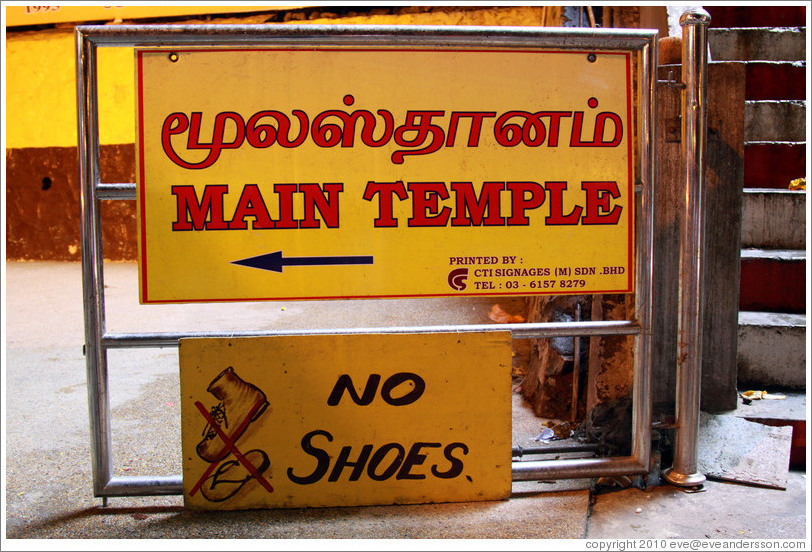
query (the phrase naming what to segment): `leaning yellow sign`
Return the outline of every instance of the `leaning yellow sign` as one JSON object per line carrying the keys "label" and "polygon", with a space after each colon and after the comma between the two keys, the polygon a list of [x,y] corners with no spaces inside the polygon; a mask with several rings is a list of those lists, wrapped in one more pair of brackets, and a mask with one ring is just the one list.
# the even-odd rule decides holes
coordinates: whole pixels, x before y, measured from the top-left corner
{"label": "leaning yellow sign", "polygon": [[280,48],[136,49],[138,192],[140,296],[143,303],[283,299],[616,293],[633,292],[634,123],[632,57],[629,52],[378,47],[305,47]]}
{"label": "leaning yellow sign", "polygon": [[181,339],[180,346],[183,484],[186,507],[197,509],[236,509],[332,506],[496,500],[509,497],[511,486],[511,338],[509,332],[450,334],[348,335]]}

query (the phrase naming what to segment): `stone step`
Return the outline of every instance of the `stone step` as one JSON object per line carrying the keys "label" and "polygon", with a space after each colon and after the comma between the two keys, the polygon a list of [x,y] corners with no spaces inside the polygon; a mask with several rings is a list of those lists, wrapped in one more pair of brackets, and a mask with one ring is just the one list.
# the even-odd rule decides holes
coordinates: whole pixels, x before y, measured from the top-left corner
{"label": "stone step", "polygon": [[806,314],[791,314],[739,311],[737,364],[738,368],[738,386],[740,390],[753,389],[776,388],[798,390],[806,390]]}
{"label": "stone step", "polygon": [[743,188],[760,188],[787,189],[792,180],[803,177],[806,173],[807,166],[806,159],[806,142],[768,142],[754,141],[745,143],[744,150],[744,171]]}
{"label": "stone step", "polygon": [[745,99],[761,101],[766,100],[806,100],[806,63],[801,61],[789,62],[778,61],[750,61],[745,63]]}
{"label": "stone step", "polygon": [[801,250],[806,248],[806,191],[766,189],[744,189],[742,207],[741,248],[780,249]]}
{"label": "stone step", "polygon": [[800,61],[806,59],[806,29],[802,27],[711,28],[707,29],[710,49],[710,56],[713,61]]}
{"label": "stone step", "polygon": [[803,142],[806,138],[806,102],[802,100],[770,100],[766,101],[746,101],[744,113],[744,142],[755,141]]}
{"label": "stone step", "polygon": [[748,403],[740,398],[736,410],[731,412],[735,416],[754,422],[770,426],[792,426],[792,436],[789,463],[791,468],[803,469],[805,467],[806,449],[806,392],[792,391],[787,391],[783,389],[775,389],[770,386],[755,385],[752,389],[739,385],[739,394],[749,390],[766,391],[771,394],[786,397],[782,399],[753,400]]}
{"label": "stone step", "polygon": [[781,313],[804,313],[806,309],[806,251],[800,250],[742,249],[741,254],[739,309],[743,311],[765,311]]}
{"label": "stone step", "polygon": [[776,6],[704,6],[704,9],[711,15],[711,27],[783,27],[804,26],[806,22],[805,6],[793,6],[780,5]]}

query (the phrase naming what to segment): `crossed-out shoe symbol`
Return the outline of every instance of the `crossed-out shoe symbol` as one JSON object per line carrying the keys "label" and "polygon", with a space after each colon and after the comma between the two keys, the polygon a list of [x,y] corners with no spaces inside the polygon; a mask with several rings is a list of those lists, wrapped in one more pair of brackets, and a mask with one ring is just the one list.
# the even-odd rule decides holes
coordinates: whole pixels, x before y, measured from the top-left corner
{"label": "crossed-out shoe symbol", "polygon": [[[211,502],[222,502],[234,496],[244,488],[254,487],[260,484],[258,479],[238,460],[228,460],[221,463],[211,476],[207,477],[205,481],[200,488],[202,495]],[[270,465],[270,461],[266,453],[258,448],[245,453],[244,458],[261,475],[265,473]]]}
{"label": "crossed-out shoe symbol", "polygon": [[[210,464],[190,492],[191,497],[200,489],[208,500],[218,502],[232,497],[253,479],[271,493],[273,489],[264,476],[271,464],[265,452],[256,448],[243,455],[235,444],[251,423],[257,420],[268,407],[267,397],[260,389],[239,377],[232,367],[227,367],[212,381],[206,390],[221,402],[207,410],[199,400],[195,405],[207,422],[202,434],[203,438],[195,449],[199,457]],[[220,464],[232,452],[237,459]]]}

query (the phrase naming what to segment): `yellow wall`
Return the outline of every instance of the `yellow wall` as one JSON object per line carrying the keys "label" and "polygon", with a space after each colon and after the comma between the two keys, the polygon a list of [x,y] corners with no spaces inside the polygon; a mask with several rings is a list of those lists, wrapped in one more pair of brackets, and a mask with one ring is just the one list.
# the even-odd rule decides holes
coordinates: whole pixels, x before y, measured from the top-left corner
{"label": "yellow wall", "polygon": [[[8,28],[6,40],[6,148],[77,146],[75,71],[75,42],[73,29],[68,27],[54,30],[16,32]],[[441,25],[560,25],[560,8],[541,7],[462,8],[436,8],[429,12],[420,12],[406,6],[400,13],[337,18],[316,18],[302,21],[291,18],[290,23],[327,24],[404,24]],[[102,144],[129,144],[134,142],[134,68],[132,48],[99,48],[99,97],[100,139]],[[252,16],[243,18],[219,19],[217,23],[245,24],[263,22],[266,16]],[[188,21],[195,24],[204,21]]]}
{"label": "yellow wall", "polygon": [[[23,33],[7,37],[6,89],[6,148],[77,146],[75,55],[75,38],[72,30]],[[109,144],[134,142],[133,52],[127,48],[105,48],[99,50],[99,106],[102,143]]]}

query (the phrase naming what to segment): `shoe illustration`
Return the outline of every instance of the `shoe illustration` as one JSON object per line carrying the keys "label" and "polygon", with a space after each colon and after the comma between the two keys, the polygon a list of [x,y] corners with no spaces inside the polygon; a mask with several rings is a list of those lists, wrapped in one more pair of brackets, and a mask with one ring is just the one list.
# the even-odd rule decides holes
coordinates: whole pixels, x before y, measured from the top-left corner
{"label": "shoe illustration", "polygon": [[[220,402],[211,408],[210,415],[221,431],[235,444],[250,424],[258,418],[265,410],[269,404],[264,393],[255,386],[242,380],[235,372],[234,368],[230,366],[224,370],[209,384],[207,391],[216,397]],[[229,455],[230,449],[220,437],[214,427],[207,423],[202,433],[203,437],[202,441],[197,445],[196,450],[200,458],[210,463],[217,462]]]}
{"label": "shoe illustration", "polygon": [[[246,485],[253,486],[259,484],[256,477],[249,472],[239,460],[230,460],[222,463],[214,473],[204,481],[200,489],[204,497],[211,502],[222,502],[232,497],[241,491]],[[265,452],[258,449],[253,449],[244,454],[244,459],[252,465],[261,478],[270,466],[270,460]],[[253,480],[254,484],[249,485]]]}

